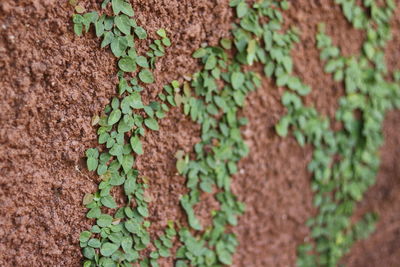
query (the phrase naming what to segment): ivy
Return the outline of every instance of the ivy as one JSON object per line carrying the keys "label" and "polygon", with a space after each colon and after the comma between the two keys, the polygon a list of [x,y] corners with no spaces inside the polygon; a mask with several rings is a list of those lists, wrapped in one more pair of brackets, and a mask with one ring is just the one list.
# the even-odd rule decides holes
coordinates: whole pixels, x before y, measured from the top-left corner
{"label": "ivy", "polygon": [[[83,231],[79,239],[83,255],[86,259],[82,266],[128,266],[132,263],[138,263],[142,266],[158,266],[157,259],[161,257],[168,257],[172,242],[176,234],[172,223],[167,224],[166,235],[158,236],[162,241],[156,239],[152,241],[156,249],[151,252],[150,257],[140,256],[139,252],[150,246],[151,242],[147,228],[151,225],[144,219],[149,216],[148,207],[148,200],[144,195],[144,191],[148,187],[145,180],[139,176],[138,171],[134,169],[135,159],[134,155],[139,156],[143,154],[143,149],[140,137],[145,136],[145,126],[150,130],[158,130],[158,121],[153,117],[155,112],[157,118],[162,118],[161,103],[152,102],[148,105],[144,105],[141,99],[140,93],[143,89],[139,83],[138,79],[144,84],[153,83],[154,79],[146,56],[137,54],[135,47],[135,35],[140,39],[148,38],[145,30],[137,25],[133,17],[134,13],[132,6],[124,0],[111,0],[114,16],[100,15],[94,11],[82,15],[78,14],[73,15],[74,31],[78,35],[89,31],[91,24],[95,27],[96,36],[102,38],[101,47],[109,46],[115,57],[119,58],[118,63],[119,70],[118,74],[119,80],[118,88],[119,96],[113,98],[110,104],[105,107],[103,113],[99,116],[95,115],[92,121],[93,125],[99,124],[97,132],[100,148],[89,148],[86,152],[88,171],[96,171],[102,180],[98,186],[98,191],[94,194],[86,194],[83,201],[84,205],[88,208],[87,218],[96,219],[96,224],[88,231]],[[121,186],[124,190],[125,196],[125,206],[119,206],[113,196],[114,192],[113,188]],[[166,47],[170,45],[165,30],[161,29],[157,31]],[[110,1],[105,0],[101,7],[105,9]],[[160,42],[157,49],[164,51],[164,45]],[[155,65],[155,58],[150,56],[151,66]],[[134,75],[130,80],[126,77]],[[136,111],[144,110],[144,114]],[[168,107],[163,103],[166,111]]]}
{"label": "ivy", "polygon": [[[91,12],[84,14],[84,9],[73,15],[74,31],[79,36],[89,31],[92,24],[97,37],[102,39],[101,47],[108,47],[118,60],[118,94],[99,116],[94,116],[92,123],[97,126],[99,148],[90,148],[86,152],[88,170],[97,172],[101,179],[97,193],[84,195],[83,203],[88,209],[87,217],[97,221],[90,230],[82,232],[79,239],[85,261],[83,266],[129,266],[132,262],[145,266],[157,266],[158,257],[170,257],[174,238],[178,234],[181,245],[173,256],[177,259],[174,266],[213,266],[230,265],[238,242],[230,227],[237,225],[237,217],[244,212],[245,207],[231,191],[232,176],[237,172],[237,162],[249,152],[239,130],[247,121],[237,114],[243,106],[247,95],[261,86],[261,75],[248,69],[250,65],[261,64],[265,76],[274,80],[277,86],[286,88],[281,100],[287,111],[275,127],[277,134],[282,137],[292,135],[302,147],[307,144],[314,146],[313,157],[307,168],[313,175],[314,204],[320,212],[306,223],[311,229],[311,241],[298,247],[298,266],[336,266],[343,255],[348,252],[352,244],[372,232],[377,218],[375,214],[366,213],[361,221],[353,223],[350,219],[354,212],[356,204],[374,182],[379,165],[378,150],[383,141],[382,126],[385,111],[400,106],[400,72],[395,72],[391,83],[384,60],[384,48],[391,35],[389,21],[395,7],[393,0],[387,0],[385,5],[377,5],[374,0],[364,1],[364,8],[357,5],[355,1],[335,0],[341,7],[346,18],[355,28],[366,31],[366,39],[360,54],[344,58],[339,48],[334,46],[321,25],[317,37],[317,44],[325,73],[330,73],[335,81],[344,84],[346,93],[340,100],[335,119],[343,124],[343,128],[337,131],[331,130],[331,122],[314,108],[303,104],[303,98],[313,90],[293,73],[292,49],[299,40],[297,28],[282,30],[284,21],[281,11],[290,8],[289,1],[258,1],[251,5],[243,0],[231,0],[230,4],[239,19],[232,27],[232,39],[221,39],[219,46],[203,46],[192,54],[203,67],[192,75],[190,82],[171,81],[158,96],[160,100],[144,105],[139,94],[147,85],[156,82],[152,72],[158,57],[165,55],[165,49],[172,44],[165,29],[157,30],[158,39],[153,41],[144,55],[138,55],[135,49],[135,39],[147,39],[147,32],[135,22],[133,7],[124,0],[105,0],[102,4],[103,10],[111,5],[113,16]],[[181,227],[176,234],[173,223],[169,222],[164,234],[152,240],[147,230],[151,223],[145,220],[149,215],[148,200],[145,196],[146,180],[134,169],[135,159],[144,153],[141,139],[148,130],[159,131],[159,122],[172,107],[177,108],[201,126],[201,141],[195,145],[193,155],[176,152],[176,168],[185,179],[189,192],[181,197],[180,203],[187,216],[188,227]],[[214,194],[220,209],[211,211],[212,219],[211,225],[202,225],[195,212],[201,194]],[[123,188],[126,204],[119,206],[112,195],[116,186]],[[140,252],[150,246],[155,247],[147,257],[142,256]],[[362,114],[356,117],[355,110]]]}

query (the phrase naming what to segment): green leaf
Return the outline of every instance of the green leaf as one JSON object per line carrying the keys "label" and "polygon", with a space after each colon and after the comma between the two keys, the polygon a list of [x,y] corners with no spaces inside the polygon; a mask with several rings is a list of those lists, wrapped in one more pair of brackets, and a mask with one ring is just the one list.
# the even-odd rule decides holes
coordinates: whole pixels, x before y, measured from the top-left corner
{"label": "green leaf", "polygon": [[123,13],[127,15],[132,17],[133,15],[134,17],[134,11],[131,5],[129,4],[131,3],[128,3],[124,1],[123,1],[121,5],[120,4],[119,8],[122,12]]}
{"label": "green leaf", "polygon": [[117,97],[113,97],[112,101],[111,102],[111,108],[113,109],[117,109],[119,107],[120,103],[119,99]]}
{"label": "green leaf", "polygon": [[180,200],[180,202],[187,215],[189,224],[193,229],[201,231],[202,230],[202,226],[194,213],[194,212],[193,208],[189,200],[189,196],[188,195],[184,195]]}
{"label": "green leaf", "polygon": [[114,156],[119,156],[123,154],[123,146],[121,144],[115,143],[111,149],[110,149],[109,153]]}
{"label": "green leaf", "polygon": [[364,52],[369,59],[372,59],[375,53],[375,50],[372,44],[368,42],[366,42],[363,46],[363,48]]}
{"label": "green leaf", "polygon": [[87,242],[90,238],[92,234],[92,233],[88,231],[84,231],[82,232],[81,233],[79,239],[80,242]]}
{"label": "green leaf", "polygon": [[129,100],[129,104],[132,108],[137,109],[142,109],[144,107],[142,102],[140,94],[137,92],[133,92],[129,97],[128,95]]}
{"label": "green leaf", "polygon": [[226,250],[221,250],[217,252],[218,257],[219,261],[221,261],[223,264],[230,265],[232,264],[232,255]]}
{"label": "green leaf", "polygon": [[207,59],[205,65],[205,67],[203,67],[207,70],[210,70],[216,67],[217,59],[215,55],[210,55]]}
{"label": "green leaf", "polygon": [[247,13],[248,11],[248,7],[245,1],[243,1],[239,3],[236,8],[237,16],[240,18],[244,17]]}
{"label": "green leaf", "polygon": [[123,57],[119,60],[118,65],[119,67],[122,71],[127,72],[134,72],[136,69],[136,63],[134,59],[130,57]]}
{"label": "green leaf", "polygon": [[110,1],[111,0],[104,0],[101,5],[101,8],[104,9],[105,9],[107,5]]}
{"label": "green leaf", "polygon": [[284,10],[288,10],[290,5],[289,6],[289,2],[285,0],[285,1],[280,2],[282,10],[283,9]]}
{"label": "green leaf", "polygon": [[243,74],[244,73],[238,72],[233,72],[231,76],[231,81],[233,88],[237,90],[241,88],[244,82],[245,78]]}
{"label": "green leaf", "polygon": [[139,226],[137,222],[131,219],[132,220],[127,220],[124,224],[125,227],[127,231],[131,232],[132,233],[138,233],[139,231]]}
{"label": "green leaf", "polygon": [[279,87],[284,86],[288,83],[290,76],[286,74],[282,74],[281,77],[280,75],[276,81],[277,86]]}
{"label": "green leaf", "polygon": [[93,248],[100,248],[101,244],[100,240],[96,238],[93,238],[89,240],[88,245],[89,246]]}
{"label": "green leaf", "polygon": [[152,73],[148,70],[146,69],[144,69],[140,71],[138,77],[139,75],[139,79],[143,82],[146,83],[150,84],[148,83],[152,83],[154,82],[154,78]]}
{"label": "green leaf", "polygon": [[134,161],[134,157],[130,154],[126,155],[125,154],[123,160],[122,164],[122,167],[125,173],[127,173],[131,168],[132,170],[132,168]]}
{"label": "green leaf", "polygon": [[194,52],[192,56],[195,58],[201,58],[205,56],[207,54],[207,50],[203,48],[200,48],[198,49]]}
{"label": "green leaf", "polygon": [[104,25],[102,21],[96,21],[95,24],[95,28],[96,36],[99,37],[103,35],[104,33]]}
{"label": "green leaf", "polygon": [[111,49],[113,53],[116,57],[118,57],[122,56],[125,52],[126,48],[127,50],[128,44],[127,39],[124,37],[116,37],[118,38],[114,38],[111,43]]}
{"label": "green leaf", "polygon": [[103,40],[101,44],[101,48],[103,48],[112,43],[114,39],[114,34],[111,32],[105,32],[104,35]]}
{"label": "green leaf", "polygon": [[[96,253],[94,249],[91,247],[85,247],[82,251],[83,256],[88,259],[92,259],[94,258]],[[89,267],[91,266],[91,262],[88,266]],[[83,266],[85,267],[85,265]]]}
{"label": "green leaf", "polygon": [[185,160],[181,158],[182,159],[178,159],[176,163],[176,167],[178,171],[178,173],[183,174],[183,172],[186,166],[186,164]]}
{"label": "green leaf", "polygon": [[232,41],[230,39],[226,38],[222,38],[220,42],[221,46],[225,49],[230,50],[232,47]]}
{"label": "green leaf", "polygon": [[138,56],[136,59],[136,63],[140,66],[144,68],[149,68],[149,65],[146,57],[142,56]]}
{"label": "green leaf", "polygon": [[130,138],[130,143],[133,151],[139,155],[143,154],[143,151],[142,144],[138,136],[135,135]]}
{"label": "green leaf", "polygon": [[158,32],[156,32],[160,37],[165,38],[167,37],[165,29],[161,29],[163,28],[160,29],[156,31]]}
{"label": "green leaf", "polygon": [[83,15],[84,21],[84,23],[86,27],[86,31],[88,31],[89,27],[89,26],[91,23],[95,23],[98,20],[99,16],[97,12],[93,11],[94,12],[90,12]]}
{"label": "green leaf", "polygon": [[168,47],[171,46],[171,42],[169,38],[163,38],[162,41],[163,44]]}
{"label": "green leaf", "polygon": [[113,243],[107,242],[101,246],[100,252],[103,256],[108,257],[112,255],[113,253],[117,251],[119,246]]}
{"label": "green leaf", "polygon": [[148,217],[149,213],[148,215],[148,211],[147,207],[143,206],[139,206],[137,209],[139,214],[143,216],[144,217]]}
{"label": "green leaf", "polygon": [[97,221],[97,225],[101,227],[107,227],[111,225],[113,219],[110,215],[106,214],[102,214],[98,217]]}
{"label": "green leaf", "polygon": [[125,15],[120,15],[115,17],[114,21],[118,29],[123,33],[127,35],[130,35],[131,29],[131,25],[129,17]]}
{"label": "green leaf", "polygon": [[94,199],[94,195],[90,193],[86,193],[84,197],[82,203],[84,205],[90,204],[93,200]]}
{"label": "green leaf", "polygon": [[287,135],[288,131],[289,124],[290,122],[290,118],[288,117],[283,117],[275,127],[275,129],[278,135],[282,137],[285,137]]}
{"label": "green leaf", "polygon": [[133,242],[132,238],[129,236],[125,236],[122,240],[121,242],[121,246],[124,251],[126,252],[128,251],[132,248]]}
{"label": "green leaf", "polygon": [[114,109],[110,114],[108,118],[108,124],[111,125],[112,125],[119,121],[122,115],[121,110],[119,109]]}
{"label": "green leaf", "polygon": [[110,181],[110,185],[117,186],[122,185],[125,181],[125,180],[124,176],[116,175],[112,175],[112,178],[108,181]]}
{"label": "green leaf", "polygon": [[157,121],[153,118],[146,118],[144,122],[147,127],[152,130],[158,131],[159,130],[159,126]]}
{"label": "green leaf", "polygon": [[135,27],[134,31],[138,38],[141,39],[146,39],[147,37],[147,33],[144,28],[140,27]]}
{"label": "green leaf", "polygon": [[91,209],[90,209],[87,214],[86,217],[89,218],[93,219],[94,218],[99,218],[101,215],[101,211],[99,207],[95,207]]}
{"label": "green leaf", "polygon": [[87,158],[88,157],[98,158],[99,154],[98,149],[96,148],[89,148],[91,149],[87,149],[85,153]]}
{"label": "green leaf", "polygon": [[74,26],[74,31],[77,36],[81,36],[82,34],[83,28],[83,24],[79,23],[75,23]]}
{"label": "green leaf", "polygon": [[112,5],[113,13],[116,15],[118,15],[121,11],[122,10],[124,1],[122,0],[112,0]]}
{"label": "green leaf", "polygon": [[84,22],[84,19],[82,15],[78,14],[74,14],[72,17],[73,23],[75,23],[80,24]]}
{"label": "green leaf", "polygon": [[112,196],[109,195],[101,198],[101,203],[106,207],[111,208],[109,209],[113,209],[117,208],[117,205],[115,201]]}
{"label": "green leaf", "polygon": [[137,187],[136,180],[134,177],[128,177],[125,182],[124,187],[125,194],[129,196],[130,195],[134,193]]}
{"label": "green leaf", "polygon": [[95,171],[97,168],[98,164],[98,160],[97,158],[89,157],[87,159],[87,166],[89,171]]}
{"label": "green leaf", "polygon": [[135,261],[135,260],[139,259],[140,255],[139,254],[136,250],[132,249],[127,250],[125,256],[128,261],[131,262]]}
{"label": "green leaf", "polygon": [[98,175],[102,175],[106,172],[108,167],[106,166],[108,165],[103,164],[99,164],[98,166],[97,173]]}

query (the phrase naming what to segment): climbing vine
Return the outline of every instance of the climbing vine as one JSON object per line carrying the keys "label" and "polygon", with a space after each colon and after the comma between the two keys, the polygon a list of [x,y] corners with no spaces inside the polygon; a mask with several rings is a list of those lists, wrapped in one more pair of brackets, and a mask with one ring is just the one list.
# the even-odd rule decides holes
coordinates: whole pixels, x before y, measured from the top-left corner
{"label": "climbing vine", "polygon": [[[140,93],[146,85],[154,82],[153,69],[157,60],[172,43],[164,29],[156,31],[160,39],[154,41],[145,55],[138,55],[135,48],[135,39],[147,39],[147,32],[135,22],[133,7],[124,0],[104,0],[102,9],[112,8],[113,16],[94,12],[87,13],[78,4],[73,20],[75,33],[79,36],[87,32],[93,24],[96,36],[102,39],[101,48],[108,47],[118,60],[118,94],[104,110],[102,114],[93,118],[93,125],[99,125],[97,130],[99,147],[86,150],[88,170],[97,172],[101,179],[97,193],[85,195],[83,203],[88,209],[87,217],[96,221],[90,230],[82,232],[79,239],[85,259],[84,266],[131,266],[132,262],[144,266],[157,266],[158,257],[169,257],[174,242],[179,238],[179,247],[174,256],[176,267],[230,265],[238,242],[230,227],[237,225],[237,217],[245,211],[245,207],[231,191],[232,178],[237,172],[237,162],[250,152],[241,136],[240,127],[246,124],[247,119],[238,116],[238,111],[244,106],[247,95],[261,86],[262,74],[252,70],[262,66],[263,75],[274,80],[277,86],[286,88],[281,100],[287,111],[275,128],[278,135],[285,137],[291,134],[301,146],[308,144],[313,145],[313,157],[307,168],[313,175],[314,204],[318,209],[318,214],[306,222],[311,230],[312,241],[299,246],[297,266],[336,266],[354,242],[373,231],[377,215],[368,213],[357,223],[351,221],[357,202],[374,182],[379,165],[379,148],[383,141],[382,124],[386,110],[400,107],[400,74],[388,74],[384,59],[384,48],[390,37],[390,19],[396,6],[393,1],[387,0],[385,5],[379,5],[373,0],[363,0],[363,8],[351,0],[335,0],[342,8],[345,18],[356,28],[367,32],[360,54],[344,57],[320,25],[316,40],[321,60],[325,62],[324,72],[333,74],[333,79],[344,86],[346,94],[339,99],[339,108],[334,119],[343,125],[337,132],[331,128],[331,121],[319,113],[314,107],[303,105],[303,98],[313,90],[292,73],[293,61],[290,54],[301,33],[294,27],[283,31],[284,18],[282,12],[290,7],[289,1],[260,0],[251,5],[243,0],[230,0],[230,6],[235,10],[238,20],[232,27],[233,40],[222,38],[218,46],[204,46],[195,51],[193,55],[203,67],[192,75],[190,82],[181,83],[174,81],[164,87],[164,91],[158,95],[159,101],[152,101],[146,105],[142,102]],[[201,141],[194,146],[194,153],[186,155],[178,150],[176,168],[185,178],[189,192],[181,197],[180,203],[187,216],[188,225],[175,230],[176,225],[170,221],[163,235],[152,241],[148,232],[151,223],[147,220],[149,199],[146,194],[147,182],[134,167],[135,158],[144,153],[141,141],[147,130],[159,131],[158,120],[164,118],[171,107],[177,108],[201,126]],[[195,212],[201,194],[213,194],[220,207],[212,212],[212,225],[202,225]],[[123,188],[125,203],[118,205],[114,194],[116,186]],[[140,252],[146,250],[152,250],[148,255]]]}

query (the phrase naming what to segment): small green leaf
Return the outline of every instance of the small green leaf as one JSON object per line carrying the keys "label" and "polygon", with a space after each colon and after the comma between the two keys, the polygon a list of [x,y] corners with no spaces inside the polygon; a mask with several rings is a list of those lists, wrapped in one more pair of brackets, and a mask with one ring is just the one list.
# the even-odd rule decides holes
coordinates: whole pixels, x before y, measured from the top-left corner
{"label": "small green leaf", "polygon": [[84,231],[82,232],[81,233],[79,239],[80,242],[87,242],[90,238],[92,234],[92,233],[88,231]]}
{"label": "small green leaf", "polygon": [[186,164],[185,160],[181,158],[182,159],[178,159],[176,165],[176,167],[178,171],[178,173],[183,174],[183,171],[186,166]]}
{"label": "small green leaf", "polygon": [[227,50],[231,49],[232,45],[232,41],[230,39],[226,38],[222,38],[220,42],[222,47],[225,49],[227,49]]}
{"label": "small green leaf", "polygon": [[74,26],[74,31],[77,36],[81,36],[82,34],[83,28],[83,24],[79,23],[75,23]]}
{"label": "small green leaf", "polygon": [[207,70],[210,70],[216,67],[217,59],[215,55],[210,55],[207,59],[205,65],[205,67],[203,67]]}
{"label": "small green leaf", "polygon": [[99,154],[98,149],[96,148],[89,148],[91,149],[87,149],[85,153],[87,158],[88,157],[98,158]]}
{"label": "small green leaf", "polygon": [[129,100],[129,102],[128,100],[130,106],[135,109],[142,109],[144,107],[142,102],[140,94],[137,92],[133,92],[129,97],[128,95]]}
{"label": "small green leaf", "polygon": [[130,250],[132,248],[133,242],[132,238],[130,236],[126,236],[122,239],[121,243],[122,249],[126,252]]}
{"label": "small green leaf", "polygon": [[201,58],[205,56],[207,54],[207,50],[203,48],[200,48],[198,49],[194,52],[192,56],[195,58]]}
{"label": "small green leaf", "polygon": [[282,137],[285,137],[287,135],[288,131],[289,124],[290,122],[290,118],[288,117],[283,117],[279,122],[279,123],[275,125],[275,129],[278,135]]}
{"label": "small green leaf", "polygon": [[109,195],[101,198],[101,203],[106,207],[111,208],[109,209],[113,209],[117,208],[117,205],[115,201],[112,196]]}
{"label": "small green leaf", "polygon": [[103,214],[99,216],[97,220],[97,225],[101,227],[107,227],[111,225],[113,219],[110,215],[106,214]]}
{"label": "small green leaf", "polygon": [[123,55],[128,46],[128,42],[126,38],[124,37],[116,37],[118,38],[114,38],[111,43],[111,49],[113,53],[116,57],[119,57]]}
{"label": "small green leaf", "polygon": [[82,202],[84,206],[85,205],[86,205],[92,202],[94,198],[94,195],[90,193],[89,193],[85,194],[85,195]]}
{"label": "small green leaf", "polygon": [[88,212],[86,216],[87,218],[91,218],[91,219],[95,218],[99,218],[101,215],[101,211],[99,207],[93,207],[95,208],[91,208]]}
{"label": "small green leaf", "polygon": [[119,121],[122,115],[121,110],[119,109],[114,109],[110,114],[108,118],[108,124],[111,125],[112,125]]}
{"label": "small green leaf", "polygon": [[132,7],[129,3],[123,1],[121,5],[119,7],[122,12],[123,13],[127,15],[132,17],[133,15],[134,17],[134,11]]}
{"label": "small green leaf", "polygon": [[154,78],[152,73],[148,70],[146,69],[144,69],[140,71],[138,77],[139,75],[139,79],[143,82],[146,83],[150,84],[148,83],[152,83],[154,82]]}
{"label": "small green leaf", "polygon": [[117,251],[119,246],[113,243],[107,242],[101,246],[100,252],[103,256],[108,257],[112,255],[113,253]]}
{"label": "small green leaf", "polygon": [[127,230],[132,233],[138,233],[139,231],[139,226],[137,222],[133,220],[127,220],[124,224],[124,225],[126,229]]}
{"label": "small green leaf", "polygon": [[129,196],[130,195],[134,193],[136,189],[137,185],[136,183],[136,179],[133,177],[128,177],[125,182],[124,187],[125,194]]}
{"label": "small green leaf", "polygon": [[165,38],[167,37],[165,29],[161,28],[162,29],[157,30],[157,32],[156,32],[160,37]]}
{"label": "small green leaf", "polygon": [[[94,249],[95,248],[89,247],[85,247],[82,251],[83,256],[88,259],[92,259],[94,258],[96,253]],[[86,266],[90,267],[91,266],[91,262],[89,265]],[[85,264],[84,267],[86,267]]]}
{"label": "small green leaf", "polygon": [[147,37],[147,33],[144,28],[140,27],[135,27],[134,31],[136,35],[137,35],[139,39],[146,39]]}
{"label": "small green leaf", "polygon": [[239,3],[236,8],[237,16],[240,18],[244,17],[247,13],[248,11],[248,7],[245,1],[243,1]]}
{"label": "small green leaf", "polygon": [[123,57],[119,60],[118,65],[119,67],[122,71],[127,72],[134,72],[136,69],[136,63],[134,59],[130,57]]}
{"label": "small green leaf", "polygon": [[106,164],[99,164],[98,166],[97,173],[98,175],[102,175],[106,172],[108,167],[107,166]]}
{"label": "small green leaf", "polygon": [[138,56],[136,59],[136,63],[140,66],[144,68],[149,68],[149,65],[146,57],[142,56]]}
{"label": "small green leaf", "polygon": [[157,121],[153,118],[146,118],[144,122],[147,127],[152,130],[158,131],[159,130],[159,126]]}
{"label": "small green leaf", "polygon": [[142,144],[138,136],[135,135],[130,138],[130,143],[133,151],[139,155],[143,154],[143,151]]}
{"label": "small green leaf", "polygon": [[232,264],[232,255],[226,250],[219,250],[221,251],[217,251],[218,258],[223,264],[230,265]]}
{"label": "small green leaf", "polygon": [[76,5],[78,6],[75,6],[75,11],[78,13],[83,13],[87,10],[85,8],[80,5]]}
{"label": "small green leaf", "polygon": [[148,217],[148,209],[144,206],[139,206],[137,209],[139,214],[143,216],[144,217]]}
{"label": "small green leaf", "polygon": [[126,173],[132,168],[134,161],[134,157],[130,154],[126,155],[124,155],[123,161],[122,163],[122,167],[125,173]]}
{"label": "small green leaf", "polygon": [[114,21],[118,29],[123,33],[127,35],[130,35],[131,29],[131,25],[129,17],[125,15],[120,15],[115,17]]}
{"label": "small green leaf", "polygon": [[103,48],[112,43],[114,39],[114,34],[111,32],[105,32],[104,35],[103,40],[101,44],[101,48]]}
{"label": "small green leaf", "polygon": [[112,8],[115,15],[117,15],[121,12],[123,4],[124,1],[122,0],[112,0]]}
{"label": "small green leaf", "polygon": [[231,81],[233,88],[237,90],[241,88],[244,82],[245,78],[243,74],[244,73],[238,72],[233,72],[231,76]]}
{"label": "small green leaf", "polygon": [[87,159],[87,166],[89,171],[95,171],[97,168],[98,164],[98,160],[97,158],[89,157]]}
{"label": "small green leaf", "polygon": [[162,41],[163,44],[168,47],[171,46],[171,40],[168,38],[163,38]]}
{"label": "small green leaf", "polygon": [[100,240],[96,238],[93,238],[89,240],[88,245],[89,246],[93,248],[100,248],[101,244]]}

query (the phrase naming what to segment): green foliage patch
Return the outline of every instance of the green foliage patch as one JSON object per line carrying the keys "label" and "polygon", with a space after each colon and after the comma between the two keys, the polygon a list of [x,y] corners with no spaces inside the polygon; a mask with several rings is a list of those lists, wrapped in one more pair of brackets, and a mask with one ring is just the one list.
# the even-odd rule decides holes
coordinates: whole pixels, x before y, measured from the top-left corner
{"label": "green foliage patch", "polygon": [[[361,54],[348,57],[340,56],[340,49],[334,46],[331,39],[324,32],[324,26],[320,25],[320,30],[317,36],[317,45],[321,52],[320,57],[325,63],[325,72],[332,73],[335,81],[343,83],[347,94],[339,99],[339,108],[336,113],[336,120],[341,122],[344,128],[335,132],[331,130],[329,120],[321,118],[324,122],[325,128],[319,127],[310,131],[307,127],[307,122],[311,122],[317,113],[313,110],[308,119],[297,115],[296,107],[289,107],[289,116],[293,118],[290,125],[315,146],[313,158],[309,165],[309,169],[314,175],[312,186],[315,193],[314,200],[314,205],[319,208],[319,214],[307,222],[312,231],[311,236],[316,243],[308,243],[299,247],[298,266],[336,266],[343,255],[348,252],[353,243],[361,238],[367,237],[374,229],[374,224],[377,219],[376,214],[366,214],[360,222],[352,223],[351,219],[357,204],[370,186],[374,184],[379,166],[379,149],[383,142],[382,125],[387,110],[400,107],[400,87],[398,82],[390,82],[387,71],[384,58],[384,48],[386,43],[390,38],[390,28],[389,23],[395,7],[394,2],[389,0],[384,6],[378,5],[374,0],[364,1],[364,8],[357,6],[354,1],[335,1],[342,6],[345,17],[358,29],[367,31],[367,37],[363,45]],[[370,12],[365,12],[365,8]]]}
{"label": "green foliage patch", "polygon": [[[161,257],[168,257],[176,234],[173,223],[169,222],[164,234],[152,241],[148,229],[151,223],[145,219],[149,216],[148,207],[150,200],[144,192],[148,187],[146,179],[140,176],[137,170],[133,168],[136,157],[144,153],[141,141],[147,130],[159,131],[159,125],[157,120],[164,117],[169,108],[165,103],[154,101],[146,105],[142,101],[140,93],[145,85],[154,83],[155,79],[151,70],[154,66],[156,59],[164,54],[165,48],[171,44],[164,29],[160,29],[156,33],[163,39],[154,41],[146,55],[138,55],[135,48],[135,39],[147,39],[147,33],[132,17],[134,13],[132,6],[124,0],[111,0],[113,15],[109,16],[105,14],[100,15],[96,12],[73,15],[74,31],[79,36],[89,31],[91,25],[94,25],[96,36],[102,38],[101,47],[109,47],[114,56],[118,58],[118,74],[119,82],[117,86],[119,95],[113,98],[110,104],[105,107],[103,113],[99,116],[95,116],[92,121],[94,125],[99,125],[97,131],[100,148],[91,148],[86,151],[88,170],[97,172],[101,179],[98,190],[95,194],[86,194],[82,202],[88,209],[87,218],[95,219],[95,223],[89,231],[83,231],[79,239],[83,255],[86,259],[83,264],[85,267],[94,266],[129,266],[133,263],[138,263],[142,266],[158,266],[157,259]],[[114,197],[115,187],[122,187],[124,194],[124,204],[117,203]],[[143,256],[140,252],[151,246],[155,248],[148,257]],[[106,0],[102,5],[103,9],[107,8],[110,1]]]}
{"label": "green foliage patch", "polygon": [[[340,100],[335,119],[343,125],[342,129],[333,132],[330,120],[320,114],[314,107],[303,105],[303,97],[311,92],[311,88],[293,74],[293,62],[290,53],[299,38],[297,28],[283,30],[284,19],[281,11],[290,8],[289,1],[260,0],[250,6],[245,0],[231,0],[229,5],[234,9],[238,18],[232,29],[233,40],[222,38],[219,46],[198,48],[193,54],[203,67],[193,75],[190,83],[174,81],[166,85],[158,96],[159,100],[144,104],[140,94],[146,85],[156,82],[152,71],[157,58],[164,55],[171,42],[164,28],[156,32],[160,39],[153,41],[145,55],[137,55],[134,40],[147,39],[147,32],[135,22],[133,7],[124,0],[105,0],[102,5],[103,10],[111,5],[113,16],[93,12],[84,13],[82,8],[73,16],[74,30],[78,37],[87,32],[93,24],[96,36],[102,39],[100,47],[108,47],[118,60],[118,97],[114,97],[101,115],[93,117],[93,124],[99,124],[97,132],[100,148],[90,148],[86,152],[88,170],[97,172],[101,179],[97,193],[84,195],[83,203],[88,209],[87,217],[95,220],[94,227],[81,233],[79,240],[85,260],[84,266],[131,266],[132,262],[144,266],[157,266],[158,257],[170,257],[170,250],[177,234],[181,245],[173,256],[176,260],[175,266],[219,266],[232,264],[232,258],[238,243],[236,237],[229,229],[237,224],[237,217],[244,212],[245,207],[231,191],[232,177],[238,172],[237,162],[249,152],[241,136],[240,127],[246,124],[247,119],[238,116],[238,111],[243,107],[247,95],[261,86],[261,77],[258,73],[250,71],[248,67],[257,64],[262,65],[264,75],[275,80],[277,86],[287,88],[281,100],[287,111],[275,127],[277,134],[283,137],[293,135],[301,146],[309,144],[314,148],[312,160],[307,167],[313,175],[314,204],[320,212],[306,223],[311,229],[312,242],[299,246],[297,266],[335,266],[355,241],[373,232],[376,215],[367,213],[363,219],[355,223],[350,220],[357,202],[374,182],[379,165],[379,148],[383,141],[382,124],[386,110],[400,107],[400,71],[390,77],[385,65],[383,48],[390,37],[390,18],[396,6],[392,0],[387,0],[384,5],[379,5],[373,0],[363,0],[363,8],[351,0],[335,0],[342,8],[344,15],[355,28],[366,31],[366,38],[360,54],[347,57],[342,56],[340,50],[324,32],[324,25],[320,26],[317,42],[321,60],[325,62],[324,71],[332,74],[334,80],[344,85],[346,93]],[[176,168],[185,178],[189,192],[181,197],[180,203],[187,216],[188,226],[176,230],[170,221],[163,235],[152,241],[148,231],[150,226],[148,206],[149,200],[145,193],[148,186],[145,179],[133,167],[136,158],[145,152],[141,140],[148,130],[159,131],[158,120],[163,119],[171,107],[179,108],[195,122],[201,125],[201,141],[194,146],[194,155],[185,155],[183,151],[176,152]],[[211,211],[212,225],[202,225],[195,213],[195,207],[200,201],[200,194],[213,194],[219,205],[219,209]],[[125,204],[117,203],[113,196],[114,187],[121,187],[125,195]],[[156,248],[145,258],[141,252],[150,247]]]}

